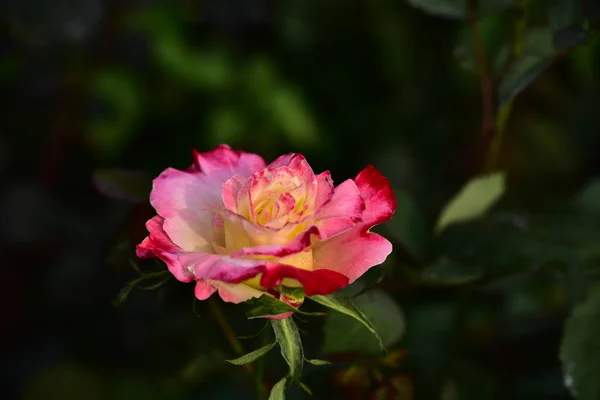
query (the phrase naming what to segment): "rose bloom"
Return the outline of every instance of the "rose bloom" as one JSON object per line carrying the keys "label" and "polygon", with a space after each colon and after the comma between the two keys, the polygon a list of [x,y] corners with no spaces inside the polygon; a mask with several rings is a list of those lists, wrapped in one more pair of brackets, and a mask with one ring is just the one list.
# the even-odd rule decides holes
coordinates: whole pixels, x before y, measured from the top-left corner
{"label": "rose bloom", "polygon": [[203,154],[193,151],[194,164],[184,171],[168,168],[154,180],[150,200],[158,215],[146,223],[149,234],[137,248],[137,256],[144,258],[157,257],[166,263],[171,273],[181,282],[196,281],[195,296],[204,301],[216,291],[225,302],[239,303],[267,293],[294,306],[300,306],[303,297],[290,297],[285,288],[301,287],[306,295],[328,295],[353,282],[370,268],[383,262],[393,249],[391,243],[380,235],[370,232],[370,228],[391,218],[396,208],[396,200],[388,180],[373,167],[368,165],[354,180],[347,180],[334,187],[329,171],[316,175],[301,154],[285,154],[268,165],[259,155],[233,150],[228,145],[221,145]]}

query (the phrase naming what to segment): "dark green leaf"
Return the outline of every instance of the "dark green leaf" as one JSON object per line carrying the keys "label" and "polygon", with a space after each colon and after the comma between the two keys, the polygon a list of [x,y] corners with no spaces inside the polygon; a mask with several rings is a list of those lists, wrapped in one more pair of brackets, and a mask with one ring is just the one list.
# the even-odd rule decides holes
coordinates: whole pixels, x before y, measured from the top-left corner
{"label": "dark green leaf", "polygon": [[422,10],[430,14],[446,17],[455,18],[466,18],[466,0],[407,0],[409,4]]}
{"label": "dark green leaf", "polygon": [[317,366],[327,365],[331,364],[329,361],[316,359],[306,359],[305,361]]}
{"label": "dark green leaf", "polygon": [[499,107],[504,106],[507,102],[518,94],[528,86],[552,64],[552,57],[542,57],[535,55],[528,55],[526,54],[515,61],[508,70],[499,86]]}
{"label": "dark green leaf", "polygon": [[576,24],[561,29],[555,32],[554,36],[553,41],[554,48],[558,51],[565,51],[574,46],[584,43],[586,40],[588,35],[581,24]]}
{"label": "dark green leaf", "polygon": [[362,311],[357,308],[353,302],[349,299],[336,294],[334,294],[327,296],[322,296],[320,295],[308,297],[312,300],[329,308],[353,318],[365,326],[377,340],[379,349],[385,350],[385,346],[376,329]]}
{"label": "dark green leaf", "polygon": [[542,57],[552,57],[554,53],[554,49],[552,43],[553,34],[551,29],[544,27],[537,27],[529,29],[525,32],[522,45],[523,45],[523,54],[536,55]]}
{"label": "dark green leaf", "polygon": [[308,386],[302,382],[298,381],[297,383],[305,392],[311,396],[312,396],[312,392]]}
{"label": "dark green leaf", "polygon": [[[509,56],[509,46],[506,39],[514,29],[514,23],[512,19],[504,14],[492,14],[479,19],[479,26],[485,51],[486,60],[488,60],[492,69],[493,75],[498,75],[505,69]],[[462,30],[458,34],[454,50],[454,54],[462,68],[478,73],[479,69],[472,33],[472,30],[469,25],[465,23]]]}
{"label": "dark green leaf", "polygon": [[499,172],[474,178],[466,184],[456,196],[448,202],[441,214],[436,227],[436,232],[439,233],[448,226],[457,223],[464,222],[478,218],[482,216],[497,202],[504,192],[505,188],[505,175]]}
{"label": "dark green leaf", "polygon": [[103,169],[94,171],[92,179],[95,186],[99,192],[108,197],[118,200],[132,202],[147,202],[150,194],[152,183],[151,177],[144,173],[139,171],[120,169]]}
{"label": "dark green leaf", "polygon": [[566,385],[572,392],[578,400],[596,400],[600,398],[600,354],[600,343],[598,339],[600,335],[600,288],[597,287],[589,293],[587,300],[575,308],[571,316],[566,322],[563,340],[560,351],[560,356],[563,366],[564,380]]}
{"label": "dark green leaf", "polygon": [[469,283],[479,279],[483,276],[483,272],[480,268],[453,262],[446,260],[442,260],[424,269],[421,274],[424,283],[444,285],[457,285]]}
{"label": "dark green leaf", "polygon": [[302,343],[298,329],[292,317],[282,318],[284,319],[272,320],[271,322],[277,343],[279,343],[282,355],[289,367],[289,375],[293,380],[297,380],[301,375],[303,366],[304,358]]}
{"label": "dark green leaf", "polygon": [[161,285],[165,283],[170,277],[164,278],[165,276],[170,274],[170,272],[166,270],[145,274],[138,278],[133,281],[129,282],[119,293],[113,303],[114,307],[118,307],[124,304],[128,296],[133,289],[142,282],[151,279],[164,277],[157,285],[153,285],[153,287],[145,287],[148,289],[156,288]]}
{"label": "dark green leaf", "polygon": [[595,214],[600,215],[600,180],[593,180],[576,196],[575,200],[575,204],[580,208],[588,212],[591,212]]}
{"label": "dark green leaf", "polygon": [[238,358],[230,360],[225,360],[228,362],[235,365],[244,365],[253,362],[268,352],[274,347],[276,343],[271,343],[256,350],[242,356]]}
{"label": "dark green leaf", "polygon": [[553,32],[548,28],[534,28],[528,30],[525,35],[523,41],[523,54],[514,61],[502,79],[498,91],[498,106],[501,108],[514,97],[526,88],[551,65],[554,57]]}
{"label": "dark green leaf", "polygon": [[284,400],[285,398],[285,391],[287,384],[287,377],[286,377],[284,378],[283,378],[275,384],[271,390],[269,397],[269,400]]}
{"label": "dark green leaf", "polygon": [[566,0],[560,0],[553,6],[548,9],[548,18],[549,24],[553,31],[553,42],[554,48],[558,51],[564,51],[576,45],[583,43],[587,38],[587,33],[583,28],[584,18],[580,1]]}
{"label": "dark green leaf", "polygon": [[498,12],[506,9],[514,5],[516,0],[478,0],[478,10],[481,12]]}
{"label": "dark green leaf", "polygon": [[278,300],[271,296],[265,294],[257,298],[253,298],[243,303],[250,307],[245,314],[249,319],[258,318],[263,318],[267,316],[275,316],[290,312],[298,313],[306,315],[323,315],[323,313],[314,313],[304,312],[288,304]]}
{"label": "dark green leaf", "polygon": [[[363,294],[353,299],[354,303],[361,312],[361,317],[368,321],[373,330],[369,329],[360,319],[349,318],[348,314],[332,313],[327,316],[324,331],[324,341],[323,350],[327,353],[337,353],[358,352],[372,354],[380,353],[381,349],[394,344],[401,338],[404,332],[404,315],[395,301],[385,292],[379,290],[375,290]],[[372,331],[379,332],[380,337],[373,337]]]}
{"label": "dark green leaf", "polygon": [[552,6],[548,8],[548,21],[551,28],[555,31],[571,26],[575,24],[579,24],[583,22],[583,15],[580,1],[566,0],[559,0]]}

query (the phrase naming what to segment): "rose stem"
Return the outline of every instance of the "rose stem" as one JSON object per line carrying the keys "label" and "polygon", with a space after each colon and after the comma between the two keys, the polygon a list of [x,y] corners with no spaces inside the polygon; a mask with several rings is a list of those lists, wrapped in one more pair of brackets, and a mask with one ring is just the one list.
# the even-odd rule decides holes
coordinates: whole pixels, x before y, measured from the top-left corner
{"label": "rose stem", "polygon": [[[231,326],[222,312],[220,307],[218,303],[211,297],[208,301],[211,312],[227,339],[234,351],[238,356],[242,356],[246,353],[241,343],[235,334]],[[253,374],[254,370],[252,364],[246,364],[242,366],[246,369],[248,373]]]}

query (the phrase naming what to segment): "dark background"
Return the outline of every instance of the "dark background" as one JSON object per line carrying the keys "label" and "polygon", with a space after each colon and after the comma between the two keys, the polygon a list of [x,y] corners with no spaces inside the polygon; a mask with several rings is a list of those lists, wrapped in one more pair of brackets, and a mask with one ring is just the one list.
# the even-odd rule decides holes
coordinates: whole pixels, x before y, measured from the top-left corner
{"label": "dark background", "polygon": [[[600,49],[595,34],[559,36],[548,15],[550,2],[531,1],[526,9],[509,1],[491,13],[473,6],[467,20],[431,14],[398,0],[201,0],[6,0],[0,7],[0,180],[0,227],[2,258],[0,301],[4,308],[0,333],[1,397],[24,399],[254,399],[261,381],[267,390],[285,371],[277,350],[250,376],[245,369],[222,361],[237,356],[215,318],[215,304],[193,301],[193,286],[171,281],[153,291],[133,290],[121,308],[111,304],[123,286],[137,276],[129,260],[145,270],[161,269],[159,262],[135,260],[134,247],[146,234],[144,223],[154,214],[143,194],[148,180],[167,167],[186,168],[191,162],[191,148],[206,151],[221,143],[262,155],[268,162],[284,152],[302,152],[317,173],[329,168],[336,183],[354,176],[369,163],[390,179],[400,198],[397,218],[380,230],[396,244],[393,255],[364,280],[391,295],[405,311],[406,333],[391,349],[404,352],[400,363],[384,368],[382,380],[371,377],[377,357],[353,354],[336,358],[333,366],[308,369],[306,381],[316,398],[483,399],[569,399],[557,353],[565,318],[573,305],[583,297],[600,255],[595,246],[600,235],[598,215],[573,206],[573,197],[599,174]],[[495,129],[488,116],[496,116],[503,70],[493,63],[502,47],[522,43],[521,53],[536,53],[546,45],[526,35],[534,29],[553,29],[554,40],[548,68],[538,70],[514,100],[505,129]],[[440,236],[431,234],[443,205],[472,177],[489,170],[506,170],[508,188],[499,205],[486,218],[449,228]],[[484,271],[482,280],[421,285],[415,277],[425,268],[443,262],[458,276],[465,270]],[[246,321],[239,307],[217,302],[216,306],[228,319],[237,335],[250,335],[262,329],[262,321]],[[311,357],[329,358],[321,345],[322,319],[304,316],[305,348]],[[100,172],[117,168],[138,171],[140,179],[120,184]],[[477,29],[482,32],[488,67],[477,55]],[[246,351],[259,347],[261,338],[242,341]],[[595,26],[598,10],[590,6],[585,17]],[[290,398],[304,398],[295,388]],[[341,383],[340,370],[350,377]],[[498,158],[490,155],[495,142]]]}

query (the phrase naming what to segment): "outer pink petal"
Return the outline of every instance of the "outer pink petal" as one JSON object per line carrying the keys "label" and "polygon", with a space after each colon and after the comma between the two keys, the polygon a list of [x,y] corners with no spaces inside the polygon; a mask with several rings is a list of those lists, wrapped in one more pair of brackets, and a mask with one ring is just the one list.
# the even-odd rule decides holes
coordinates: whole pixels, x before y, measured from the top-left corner
{"label": "outer pink petal", "polygon": [[196,279],[212,281],[220,281],[228,283],[240,283],[246,280],[254,277],[262,272],[267,261],[255,259],[244,259],[212,254],[193,252],[195,253],[180,253],[179,260],[182,266],[192,272]]}
{"label": "outer pink petal", "polygon": [[136,248],[136,253],[139,258],[150,258],[157,257],[167,264],[169,271],[180,281],[185,282],[189,282],[193,280],[193,275],[187,269],[183,268],[178,259],[178,255],[182,250],[172,242],[165,232],[162,227],[164,220],[160,216],[156,216],[146,223],[146,227],[150,233],[148,237],[141,242]]}
{"label": "outer pink petal", "polygon": [[223,170],[231,174],[229,175],[239,174],[247,177],[253,173],[264,168],[266,164],[264,160],[256,154],[233,150],[228,145],[222,144],[207,152],[201,153],[193,150],[193,154],[195,161],[195,165],[197,169],[207,175],[220,174]]}
{"label": "outer pink petal", "polygon": [[253,288],[242,283],[238,284],[232,284],[216,281],[210,281],[198,280],[195,289],[195,296],[200,300],[205,300],[211,296],[214,292],[218,290],[220,296],[225,302],[236,303],[240,303],[249,300],[249,299],[262,296],[264,292]]}
{"label": "outer pink petal", "polygon": [[349,282],[348,278],[343,274],[332,270],[322,269],[311,271],[305,270],[287,265],[271,263],[265,267],[260,283],[264,288],[271,288],[279,286],[285,278],[295,279],[301,283],[304,291],[307,296],[318,295],[327,295],[347,286]]}
{"label": "outer pink petal", "polygon": [[317,210],[316,224],[321,232],[321,238],[324,239],[340,233],[353,227],[357,222],[361,221],[362,214],[365,209],[365,202],[355,182],[351,180],[347,180],[335,188],[333,195],[330,200],[321,210]]}
{"label": "outer pink petal", "polygon": [[165,219],[164,230],[176,244],[186,251],[209,251],[212,234],[212,223],[216,209],[222,202],[221,197],[221,182],[198,173],[192,173],[169,168],[161,173],[153,182],[153,189],[150,195],[150,201],[159,215]]}
{"label": "outer pink petal", "polygon": [[218,290],[219,294],[223,301],[237,304],[266,294],[262,291],[258,290],[242,283],[236,284],[231,284],[220,282],[213,281],[213,283]]}
{"label": "outer pink petal", "polygon": [[370,165],[360,172],[354,180],[365,202],[365,210],[362,217],[364,225],[373,226],[389,220],[394,213],[397,207],[397,202],[389,181],[378,171],[374,167]]}
{"label": "outer pink petal", "polygon": [[392,246],[390,242],[381,236],[361,229],[357,227],[333,237],[325,241],[317,243],[313,249],[313,261],[315,270],[324,269],[330,269],[346,276],[351,283],[364,274],[367,270],[376,265],[383,263],[392,250]]}
{"label": "outer pink petal", "polygon": [[373,167],[369,166],[358,175],[355,181],[365,202],[366,209],[363,213],[363,221],[359,223],[352,229],[321,242],[316,243],[313,248],[313,260],[315,269],[325,268],[336,271],[348,277],[350,284],[374,266],[383,263],[392,250],[392,246],[390,242],[381,236],[368,231],[372,226],[387,221],[392,217],[397,205],[396,200],[388,180],[384,177]]}
{"label": "outer pink petal", "polygon": [[212,285],[207,281],[202,280],[198,280],[196,281],[195,292],[195,297],[199,300],[205,300],[209,298],[217,289],[216,287]]}

